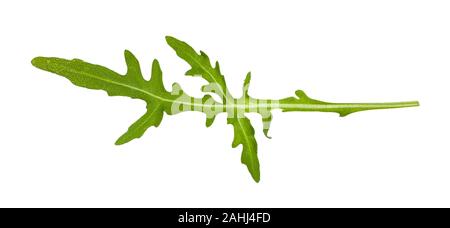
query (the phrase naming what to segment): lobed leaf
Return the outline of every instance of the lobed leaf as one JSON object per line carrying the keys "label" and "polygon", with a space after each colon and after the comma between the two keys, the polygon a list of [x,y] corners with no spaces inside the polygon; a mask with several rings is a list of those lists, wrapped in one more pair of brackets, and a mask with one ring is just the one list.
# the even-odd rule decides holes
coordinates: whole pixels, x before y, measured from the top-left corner
{"label": "lobed leaf", "polygon": [[280,109],[284,111],[310,111],[335,112],[343,116],[360,111],[376,109],[396,108],[418,106],[418,102],[366,103],[332,103],[316,100],[309,97],[301,90],[296,91],[296,97],[290,97],[279,100],[272,100],[254,99],[248,94],[251,77],[250,71],[245,78],[242,90],[243,94],[239,99],[234,98],[229,92],[217,61],[213,67],[208,56],[203,52],[197,53],[189,44],[167,35],[166,41],[175,51],[177,55],[188,63],[192,68],[185,73],[189,76],[199,76],[209,82],[201,88],[204,93],[215,93],[221,98],[221,102],[216,102],[211,96],[207,94],[200,98],[191,97],[182,90],[179,84],[173,83],[171,93],[164,88],[161,68],[156,58],[152,64],[151,79],[147,81],[143,78],[139,62],[129,50],[124,52],[127,71],[125,75],[119,74],[105,67],[85,62],[78,59],[69,60],[52,57],[37,57],[32,60],[32,64],[37,68],[60,75],[68,79],[75,85],[91,89],[104,90],[111,96],[124,96],[144,100],[147,104],[147,112],[133,123],[123,135],[115,142],[118,146],[140,137],[151,127],[158,127],[162,121],[164,113],[171,115],[186,111],[198,111],[206,114],[206,127],[211,126],[218,113],[227,112],[227,123],[233,126],[234,136],[232,144],[233,149],[242,144],[241,162],[246,165],[252,177],[256,182],[260,182],[260,167],[257,152],[257,145],[254,129],[249,119],[244,114],[248,112],[255,112],[261,115],[263,123],[263,134],[269,138],[268,133],[272,118],[272,109]]}
{"label": "lobed leaf", "polygon": [[228,118],[227,123],[232,125],[234,129],[234,138],[232,143],[232,147],[234,148],[241,144],[242,144],[241,162],[246,165],[252,177],[256,182],[260,182],[260,170],[259,161],[257,155],[257,143],[254,135],[255,131],[249,119],[246,116],[238,118]]}

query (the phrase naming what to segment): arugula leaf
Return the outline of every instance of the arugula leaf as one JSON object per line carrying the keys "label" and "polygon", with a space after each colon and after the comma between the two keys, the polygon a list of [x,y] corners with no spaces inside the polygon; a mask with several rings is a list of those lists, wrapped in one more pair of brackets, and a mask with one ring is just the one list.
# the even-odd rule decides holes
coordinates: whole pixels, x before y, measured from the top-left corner
{"label": "arugula leaf", "polygon": [[[116,142],[116,145],[120,145],[128,142],[136,138],[140,138],[150,126],[158,127],[161,122],[163,118],[164,110],[163,101],[156,99],[148,99],[147,112],[139,119],[129,127],[128,131],[121,136]],[[154,91],[160,91],[160,93],[167,93],[163,85],[162,78],[162,72],[159,65],[158,61],[154,59],[152,66],[151,80],[150,80],[149,84],[152,84]],[[141,73],[139,64],[135,57],[131,53],[125,55],[132,60],[126,62],[128,66],[128,71],[127,76],[131,77],[135,77],[137,81],[144,81]]]}
{"label": "arugula leaf", "polygon": [[215,67],[212,67],[208,56],[201,50],[199,55],[193,48],[186,43],[175,38],[170,36],[166,36],[166,40],[169,45],[175,50],[177,55],[188,63],[189,63],[192,68],[186,72],[186,75],[191,76],[200,76],[208,82],[210,83],[202,88],[205,91],[209,91],[214,92],[221,97],[223,103],[225,103],[227,99],[233,99],[225,95],[229,94],[224,77],[221,73],[219,63],[216,61]]}
{"label": "arugula leaf", "polygon": [[239,118],[228,118],[226,123],[233,125],[234,131],[234,138],[232,143],[232,147],[234,148],[241,144],[243,145],[243,148],[241,156],[241,162],[246,165],[253,178],[256,182],[260,182],[260,176],[259,161],[257,155],[257,143],[254,135],[255,131],[250,121],[247,117],[244,116]]}
{"label": "arugula leaf", "polygon": [[[210,83],[204,87],[203,91],[210,91],[214,92],[221,97],[223,103],[231,103],[235,101],[228,90],[223,76],[220,71],[219,63],[215,62],[217,67],[213,68],[206,53],[200,50],[200,54],[196,53],[195,50],[186,43],[175,38],[168,36],[166,38],[167,43],[175,50],[177,55],[191,65],[192,68],[186,72],[186,75],[193,76],[200,76],[208,82]],[[253,178],[258,183],[260,179],[259,161],[257,155],[257,144],[254,134],[254,130],[248,118],[241,114],[240,116],[236,115],[235,109],[231,109],[228,113],[227,123],[233,126],[235,136],[232,145],[233,148],[242,143],[243,147],[241,162],[246,165]],[[250,79],[250,75],[248,75],[244,83],[244,97],[248,97],[248,86]]]}
{"label": "arugula leaf", "polygon": [[[260,114],[262,118],[264,135],[269,138],[268,132],[272,119],[272,109],[280,109],[284,112],[293,111],[308,111],[335,112],[343,116],[359,111],[379,109],[410,107],[419,105],[418,101],[382,103],[333,103],[316,100],[309,97],[301,90],[295,91],[296,97],[290,97],[278,100],[252,98],[248,93],[251,76],[248,72],[243,85],[243,95],[239,98],[234,98],[230,93],[224,77],[221,73],[218,61],[213,68],[208,56],[203,52],[197,53],[189,44],[167,35],[166,41],[175,51],[177,55],[188,63],[192,68],[185,73],[189,76],[200,76],[208,83],[201,88],[205,95],[201,98],[191,97],[182,90],[179,84],[174,83],[170,92],[165,89],[162,80],[162,72],[158,60],[154,60],[152,66],[151,79],[148,81],[143,78],[138,60],[132,53],[126,50],[124,54],[128,72],[123,76],[103,66],[88,63],[78,59],[70,60],[52,57],[37,57],[32,60],[32,65],[40,69],[60,75],[68,79],[75,85],[86,88],[106,91],[109,96],[124,96],[144,100],[147,104],[147,112],[130,126],[126,132],[115,142],[118,146],[140,137],[151,127],[158,127],[164,117],[164,113],[171,115],[187,111],[197,111],[206,114],[206,127],[211,126],[218,113],[227,113],[227,123],[233,126],[234,131],[233,148],[242,145],[241,162],[246,165],[252,177],[256,182],[260,182],[260,167],[257,152],[257,145],[254,128],[245,114],[251,112]],[[214,93],[220,97],[220,101],[215,101],[209,93]]]}

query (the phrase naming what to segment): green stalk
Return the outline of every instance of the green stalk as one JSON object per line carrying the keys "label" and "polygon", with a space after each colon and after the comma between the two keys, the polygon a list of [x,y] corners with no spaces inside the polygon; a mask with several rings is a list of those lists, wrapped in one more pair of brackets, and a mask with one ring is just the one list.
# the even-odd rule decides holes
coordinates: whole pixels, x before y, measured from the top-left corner
{"label": "green stalk", "polygon": [[307,111],[330,112],[336,112],[340,114],[340,116],[345,116],[352,113],[362,111],[370,110],[383,109],[402,108],[419,106],[419,101],[407,101],[405,102],[396,102],[374,103],[336,103],[314,104],[292,104],[280,102],[279,108],[284,111]]}

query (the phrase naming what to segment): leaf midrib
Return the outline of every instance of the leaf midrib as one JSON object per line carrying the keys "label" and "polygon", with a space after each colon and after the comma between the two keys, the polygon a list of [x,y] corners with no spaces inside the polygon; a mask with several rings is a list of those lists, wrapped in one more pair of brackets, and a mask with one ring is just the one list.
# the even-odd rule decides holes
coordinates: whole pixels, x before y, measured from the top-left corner
{"label": "leaf midrib", "polygon": [[216,104],[212,105],[200,103],[183,102],[178,100],[170,99],[162,97],[150,92],[137,87],[111,80],[101,77],[95,75],[84,71],[79,71],[69,68],[64,68],[68,71],[77,74],[81,74],[98,80],[117,85],[131,89],[142,93],[162,101],[172,103],[186,105],[188,106],[205,107],[209,108],[213,107],[221,109],[226,108],[236,108],[241,109],[250,108],[248,109],[257,108],[270,108],[268,109],[285,108],[314,109],[317,111],[331,109],[359,108],[390,108],[405,107],[405,104],[412,102],[403,102],[381,103],[352,103],[310,104],[298,104],[276,103],[275,100],[268,104],[249,105],[231,104],[222,104],[218,105]]}

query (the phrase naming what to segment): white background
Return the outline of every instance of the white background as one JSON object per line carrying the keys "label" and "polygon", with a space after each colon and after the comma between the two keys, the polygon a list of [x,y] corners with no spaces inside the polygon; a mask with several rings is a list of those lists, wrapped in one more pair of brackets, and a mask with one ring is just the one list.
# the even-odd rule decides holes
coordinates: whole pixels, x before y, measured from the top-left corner
{"label": "white background", "polygon": [[[0,207],[450,207],[449,85],[450,67],[450,1],[438,1],[145,1],[43,1],[1,1],[0,6],[1,40],[0,58],[1,70],[0,97],[1,101],[0,136]],[[252,70],[251,96],[263,98],[280,98],[292,96],[297,89],[302,89],[313,98],[334,102],[372,102],[420,100],[421,107],[356,113],[344,118],[330,113],[275,113],[270,132],[271,140],[264,138],[259,115],[250,115],[256,129],[261,167],[261,183],[254,183],[245,166],[240,163],[240,148],[231,149],[233,133],[222,114],[210,129],[205,127],[205,115],[198,113],[185,113],[173,116],[165,116],[159,128],[150,128],[142,138],[121,146],[115,146],[114,142],[145,110],[144,102],[121,97],[108,97],[105,93],[73,86],[67,79],[33,68],[29,61],[36,56],[52,56],[81,59],[106,66],[121,73],[126,71],[122,52],[127,48],[137,55],[148,79],[152,58],[160,60],[167,89],[177,80],[190,95],[200,96],[201,79],[182,76],[189,67],[165,44],[164,35],[171,35],[188,42],[195,48],[206,51],[213,60],[219,60],[231,91],[238,97],[246,71]]]}

